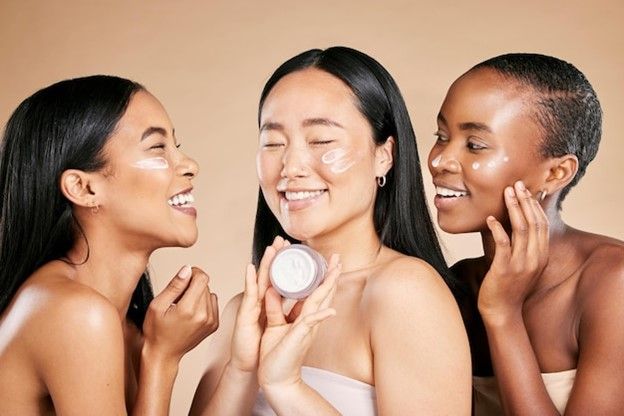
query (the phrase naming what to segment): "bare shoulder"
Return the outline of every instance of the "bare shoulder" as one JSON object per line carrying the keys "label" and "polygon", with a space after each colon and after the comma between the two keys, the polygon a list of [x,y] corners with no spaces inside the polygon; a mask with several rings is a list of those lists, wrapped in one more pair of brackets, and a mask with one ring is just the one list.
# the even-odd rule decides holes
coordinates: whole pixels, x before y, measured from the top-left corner
{"label": "bare shoulder", "polygon": [[431,312],[441,309],[456,309],[457,305],[447,285],[437,271],[424,260],[400,254],[395,256],[370,277],[365,289],[363,299],[368,302],[369,309],[373,314],[383,310],[396,310],[400,309],[411,312]]}
{"label": "bare shoulder", "polygon": [[74,281],[57,269],[44,267],[34,273],[17,295],[11,312],[23,325],[23,336],[35,354],[47,356],[54,353],[56,349],[70,348],[75,349],[91,346],[101,346],[101,343],[113,339],[123,342],[121,319],[117,310],[105,297],[93,289]]}
{"label": "bare shoulder", "polygon": [[608,303],[620,304],[624,294],[624,242],[603,236],[589,234],[584,245],[585,260],[580,273],[578,288],[580,299],[584,308],[601,307]]}

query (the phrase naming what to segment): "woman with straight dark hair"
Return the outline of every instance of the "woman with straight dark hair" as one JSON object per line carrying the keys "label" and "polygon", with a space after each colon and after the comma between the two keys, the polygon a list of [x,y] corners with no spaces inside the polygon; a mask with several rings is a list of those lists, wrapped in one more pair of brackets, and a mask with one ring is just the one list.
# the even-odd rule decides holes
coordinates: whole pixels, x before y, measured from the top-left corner
{"label": "woman with straight dark hair", "polygon": [[[326,49],[307,51],[285,62],[272,75],[261,94],[258,120],[260,133],[257,160],[260,188],[254,233],[253,258],[259,269],[258,298],[264,297],[265,325],[256,325],[255,338],[249,336],[249,359],[244,367],[232,361],[229,349],[240,340],[230,334],[241,319],[235,319],[240,297],[234,298],[225,309],[219,341],[195,398],[192,413],[199,414],[224,370],[237,372],[246,388],[241,397],[247,407],[238,414],[382,414],[470,414],[470,362],[467,340],[456,303],[449,288],[456,288],[446,266],[426,207],[415,137],[404,101],[392,77],[375,59],[345,46]],[[327,287],[295,306],[290,314],[282,313],[282,299],[268,281],[266,269],[280,247],[286,245],[281,238],[306,244],[330,261]]]}
{"label": "woman with straight dark hair", "polygon": [[218,320],[216,298],[208,291],[206,274],[185,265],[159,296],[154,298],[146,269],[150,255],[156,249],[169,246],[188,247],[197,240],[196,213],[192,205],[191,183],[199,167],[178,149],[171,122],[161,104],[138,83],[111,76],[94,76],[63,81],[38,91],[19,105],[5,127],[0,161],[0,415],[49,414],[78,415],[167,414],[173,384],[181,357],[217,328]]}
{"label": "woman with straight dark hair", "polygon": [[596,93],[583,73],[573,65],[555,57],[529,53],[511,53],[488,59],[464,73],[450,87],[439,112],[437,138],[429,156],[429,166],[437,193],[435,199],[440,227],[450,233],[480,232],[484,253],[482,257],[462,260],[452,267],[472,289],[462,307],[471,345],[474,377],[474,414],[478,416],[501,415],[621,415],[624,408],[624,306],[624,241],[571,228],[561,217],[562,202],[573,186],[577,184],[596,155],[601,138],[602,111]]}

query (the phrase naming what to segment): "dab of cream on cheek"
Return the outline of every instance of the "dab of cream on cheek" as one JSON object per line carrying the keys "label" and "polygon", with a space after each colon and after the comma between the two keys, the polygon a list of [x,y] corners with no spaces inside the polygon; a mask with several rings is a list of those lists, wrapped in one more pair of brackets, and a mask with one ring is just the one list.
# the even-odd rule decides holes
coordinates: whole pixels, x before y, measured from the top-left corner
{"label": "dab of cream on cheek", "polygon": [[327,152],[321,156],[321,162],[326,165],[328,165],[333,173],[341,173],[345,172],[352,167],[355,163],[351,154],[346,150],[342,148],[337,148]]}
{"label": "dab of cream on cheek", "polygon": [[137,161],[132,164],[132,166],[140,169],[151,170],[163,170],[169,168],[169,164],[167,160],[161,157],[154,158],[150,158]]}

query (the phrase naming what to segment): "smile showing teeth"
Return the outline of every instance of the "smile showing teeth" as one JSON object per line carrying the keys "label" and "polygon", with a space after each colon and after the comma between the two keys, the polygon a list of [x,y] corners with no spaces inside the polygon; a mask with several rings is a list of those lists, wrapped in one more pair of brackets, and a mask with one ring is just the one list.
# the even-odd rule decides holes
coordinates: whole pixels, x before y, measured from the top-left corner
{"label": "smile showing teeth", "polygon": [[444,197],[462,197],[467,195],[468,193],[465,191],[458,191],[438,186],[436,186],[436,191],[437,195]]}
{"label": "smile showing teeth", "polygon": [[189,192],[185,193],[184,193],[176,195],[167,201],[170,206],[187,206],[193,203],[194,199],[193,195]]}
{"label": "smile showing teeth", "polygon": [[295,201],[309,199],[314,198],[320,195],[325,191],[323,190],[320,190],[316,191],[301,191],[295,192],[287,191],[283,194],[285,194],[285,198],[289,201]]}

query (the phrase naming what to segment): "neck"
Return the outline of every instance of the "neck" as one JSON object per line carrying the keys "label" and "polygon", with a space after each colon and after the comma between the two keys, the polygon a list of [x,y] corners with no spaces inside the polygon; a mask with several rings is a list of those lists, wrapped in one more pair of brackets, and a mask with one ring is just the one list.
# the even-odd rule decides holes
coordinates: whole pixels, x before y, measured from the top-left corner
{"label": "neck", "polygon": [[124,245],[123,239],[113,237],[109,231],[103,228],[85,227],[84,232],[87,237],[79,236],[76,243],[68,253],[67,257],[71,263],[75,264],[75,280],[92,288],[107,298],[118,310],[121,318],[125,318],[130,304],[131,298],[141,276],[145,272],[151,252],[144,250],[133,250]]}
{"label": "neck", "polygon": [[306,244],[320,253],[328,260],[332,254],[339,254],[342,265],[342,272],[346,273],[367,268],[373,265],[378,257],[382,244],[374,229],[372,218],[366,217],[361,217],[342,226],[332,231],[305,241]]}

